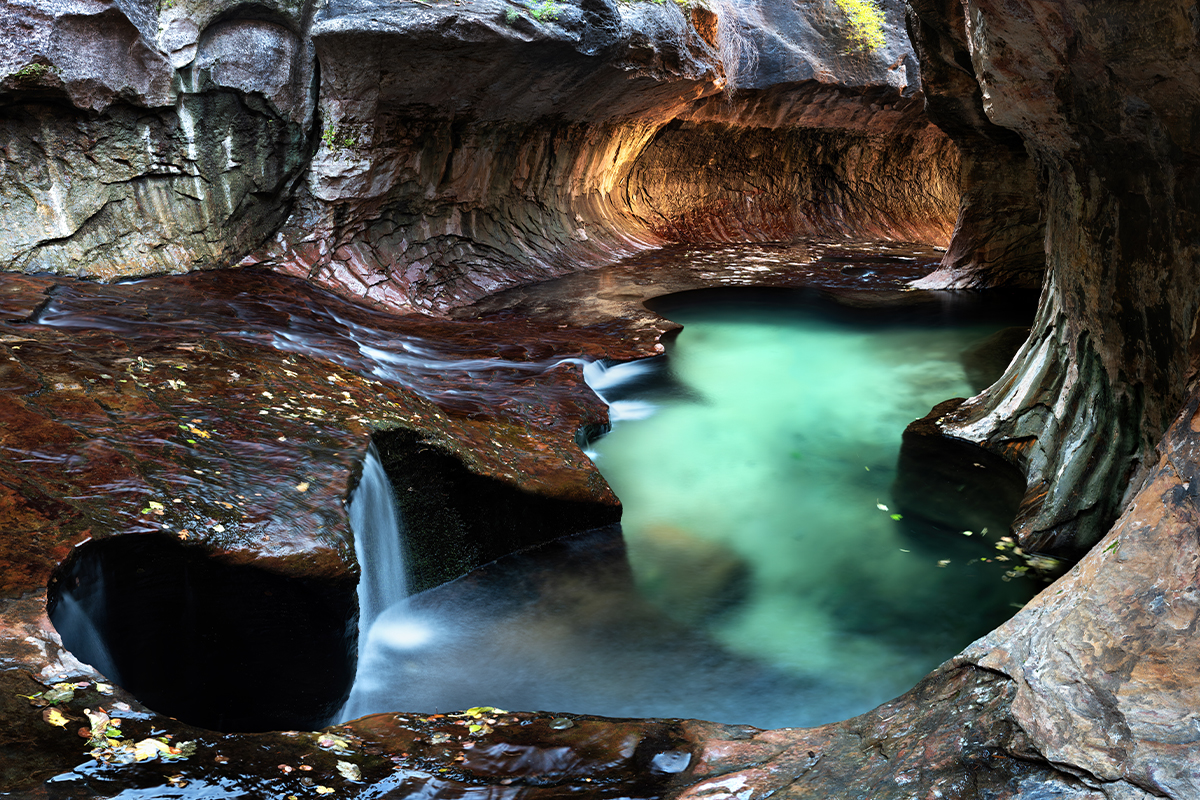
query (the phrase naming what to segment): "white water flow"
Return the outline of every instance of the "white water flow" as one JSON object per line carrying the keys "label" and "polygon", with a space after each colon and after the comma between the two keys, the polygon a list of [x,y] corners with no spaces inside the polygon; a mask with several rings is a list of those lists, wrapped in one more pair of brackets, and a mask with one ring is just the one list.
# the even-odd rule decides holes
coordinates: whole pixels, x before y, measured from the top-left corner
{"label": "white water flow", "polygon": [[121,677],[105,639],[100,630],[104,626],[107,616],[105,582],[102,568],[95,562],[85,562],[81,583],[84,588],[77,587],[62,591],[51,615],[52,622],[64,642],[72,642],[71,654],[81,661],[90,665],[112,682],[121,683]]}
{"label": "white water flow", "polygon": [[349,505],[350,524],[354,535],[355,547],[361,570],[358,592],[360,615],[360,641],[365,641],[371,626],[382,612],[408,595],[402,546],[403,528],[399,510],[396,506],[391,485],[384,470],[376,448],[372,442],[364,459],[360,481],[354,492]]}
{"label": "white water flow", "polygon": [[413,637],[422,638],[418,622],[404,618],[397,620],[383,630],[378,630],[378,618],[391,607],[399,607],[408,595],[407,574],[404,566],[403,521],[376,446],[372,442],[362,463],[362,475],[349,503],[350,530],[354,530],[354,553],[359,560],[359,665],[350,696],[342,710],[341,720],[352,720],[371,711],[362,708],[361,693],[366,687],[376,685],[379,679],[372,673],[370,652],[372,637],[395,638]]}
{"label": "white water flow", "polygon": [[585,362],[583,368],[584,379],[593,392],[605,402],[609,410],[610,423],[632,420],[646,419],[654,413],[657,405],[643,400],[619,399],[613,395],[615,390],[655,371],[661,359],[657,357],[630,362],[607,364],[601,361]]}

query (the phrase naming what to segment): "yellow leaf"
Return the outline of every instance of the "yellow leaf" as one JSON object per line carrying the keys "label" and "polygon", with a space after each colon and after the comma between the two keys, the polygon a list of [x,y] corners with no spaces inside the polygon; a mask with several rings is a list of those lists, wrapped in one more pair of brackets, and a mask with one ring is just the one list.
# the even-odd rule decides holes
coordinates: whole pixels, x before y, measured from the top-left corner
{"label": "yellow leaf", "polygon": [[43,713],[43,719],[48,723],[54,726],[65,728],[69,721],[57,708],[48,708]]}
{"label": "yellow leaf", "polygon": [[140,741],[135,744],[133,748],[133,753],[135,760],[140,761],[146,760],[155,757],[161,753],[170,753],[170,747],[159,740],[149,738]]}
{"label": "yellow leaf", "polygon": [[314,787],[318,794],[330,794],[334,792],[334,789],[326,786],[318,785]]}
{"label": "yellow leaf", "polygon": [[474,718],[479,718],[487,714],[505,714],[509,712],[499,708],[483,706],[485,707],[475,707],[468,709],[463,712],[463,716],[468,716]]}
{"label": "yellow leaf", "polygon": [[304,481],[296,485],[295,489],[300,492],[306,492],[310,486],[310,482]]}
{"label": "yellow leaf", "polygon": [[103,738],[104,734],[110,723],[110,718],[108,714],[101,709],[94,712],[88,707],[85,712],[90,724],[90,732],[93,739],[98,739]]}

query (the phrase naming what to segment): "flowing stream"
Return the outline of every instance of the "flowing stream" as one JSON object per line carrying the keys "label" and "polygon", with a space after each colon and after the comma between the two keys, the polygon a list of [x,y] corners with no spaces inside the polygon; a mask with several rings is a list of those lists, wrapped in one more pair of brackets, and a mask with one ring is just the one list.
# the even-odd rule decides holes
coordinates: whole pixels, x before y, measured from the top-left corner
{"label": "flowing stream", "polygon": [[[397,319],[262,273],[198,275],[117,285],[65,283],[53,290],[32,323],[190,344],[198,337],[259,346],[336,363],[417,394],[456,414],[477,414],[508,404],[542,411],[546,420],[573,400],[576,384],[546,376],[582,365],[588,383],[608,405],[614,428],[590,453],[626,507],[623,526],[595,530],[501,559],[451,582],[409,597],[405,588],[404,525],[377,453],[368,451],[349,509],[361,565],[358,672],[343,717],[390,710],[449,711],[483,705],[628,717],[691,717],[769,727],[817,724],[858,714],[907,689],[926,672],[1002,621],[1038,588],[999,539],[1011,520],[949,501],[941,529],[907,512],[893,495],[901,431],[944,398],[970,395],[994,379],[998,358],[973,344],[1007,323],[963,295],[943,294],[943,307],[860,282],[895,258],[851,255],[841,269],[811,268],[864,289],[839,306],[805,291],[729,295],[679,294],[651,303],[656,311],[687,326],[661,357],[620,365],[589,361],[561,324],[541,331],[536,342],[512,345],[503,326],[480,325],[464,332],[445,320]],[[154,708],[217,729],[257,730],[310,727],[336,710],[349,671],[342,609],[318,591],[275,581],[270,572],[210,563],[203,552],[165,535],[105,539],[72,568],[52,616],[68,643],[111,676],[118,673]],[[174,498],[248,496],[257,476],[288,465],[301,446],[254,435],[220,440],[237,472],[178,473]],[[224,664],[233,649],[270,664],[292,643],[309,647],[302,660],[330,659],[306,677],[312,707],[297,716],[288,697],[264,715],[244,665]],[[160,684],[180,668],[226,681],[202,697],[184,680]],[[180,635],[178,608],[203,610],[191,634]],[[144,609],[149,596],[164,613],[154,618],[113,609]],[[984,467],[967,461],[961,487],[951,480],[951,497]],[[715,256],[755,270],[758,263],[733,251]],[[588,273],[565,282],[568,293],[598,276]],[[702,255],[675,270],[708,269]],[[677,280],[712,282],[708,273]]]}
{"label": "flowing stream", "polygon": [[[390,710],[443,711],[480,705],[623,716],[691,717],[769,727],[818,724],[852,716],[904,692],[933,667],[1006,618],[1039,588],[996,548],[1010,520],[997,519],[977,530],[938,530],[897,513],[891,493],[902,430],[943,398],[973,394],[961,357],[965,349],[1000,328],[999,322],[972,322],[927,312],[844,313],[801,294],[763,304],[733,298],[671,304],[660,311],[686,326],[665,357],[632,364],[587,366],[588,383],[609,403],[615,430],[594,444],[593,456],[625,506],[624,528],[591,532],[500,560],[458,580],[380,608],[374,595],[363,603],[374,623],[362,640],[359,674],[345,717]],[[370,457],[351,512],[357,519],[386,512],[373,501],[360,512]],[[359,549],[367,572],[391,562]],[[356,522],[355,533],[386,527]]]}

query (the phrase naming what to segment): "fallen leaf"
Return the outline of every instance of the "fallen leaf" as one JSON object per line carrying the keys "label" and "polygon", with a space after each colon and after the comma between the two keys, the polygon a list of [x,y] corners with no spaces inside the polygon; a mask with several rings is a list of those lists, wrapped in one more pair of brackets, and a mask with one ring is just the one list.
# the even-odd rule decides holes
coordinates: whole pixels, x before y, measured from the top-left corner
{"label": "fallen leaf", "polygon": [[347,738],[333,734],[326,733],[320,735],[317,741],[317,745],[323,749],[332,750],[345,750],[349,749],[349,742]]}
{"label": "fallen leaf", "polygon": [[[94,711],[87,707],[84,712],[90,723],[89,738],[99,743],[102,739],[107,738],[108,730],[110,727],[110,718],[108,714],[101,709]],[[118,737],[120,732],[114,728],[114,731]]]}
{"label": "fallen leaf", "polygon": [[42,715],[45,722],[57,727],[61,727],[65,728],[69,721],[62,713],[59,709],[51,707],[44,710]]}
{"label": "fallen leaf", "polygon": [[334,789],[326,786],[320,785],[316,785],[315,788],[317,794],[330,794],[334,792]]}
{"label": "fallen leaf", "polygon": [[306,492],[310,486],[310,482],[304,481],[295,486],[295,489],[300,492]]}
{"label": "fallen leaf", "polygon": [[362,776],[358,766],[350,762],[339,760],[336,764],[337,771],[346,779],[352,781],[360,781]]}
{"label": "fallen leaf", "polygon": [[74,684],[68,683],[61,683],[51,686],[53,687],[42,694],[42,699],[49,703],[54,704],[68,702],[74,698],[74,692],[75,688]]}
{"label": "fallen leaf", "polygon": [[133,755],[136,761],[142,761],[154,758],[163,753],[170,753],[171,747],[156,739],[147,738],[136,743],[133,747]]}
{"label": "fallen leaf", "polygon": [[474,718],[478,718],[492,714],[505,714],[509,712],[498,707],[474,707],[464,711],[461,716],[466,716]]}

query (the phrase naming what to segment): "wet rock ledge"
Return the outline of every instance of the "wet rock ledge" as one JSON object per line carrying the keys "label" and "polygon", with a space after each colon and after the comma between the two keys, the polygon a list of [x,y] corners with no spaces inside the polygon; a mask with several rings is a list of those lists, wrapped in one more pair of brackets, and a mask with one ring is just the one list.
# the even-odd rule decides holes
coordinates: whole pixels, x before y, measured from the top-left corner
{"label": "wet rock ledge", "polygon": [[[1191,402],[1166,440],[1169,452],[1134,506],[1105,542],[1007,624],[942,667],[904,696],[856,719],[818,728],[771,731],[690,721],[628,721],[476,709],[446,715],[384,714],[317,731],[218,734],[165,717],[64,652],[46,616],[46,585],[74,544],[116,533],[167,537],[220,563],[243,564],[319,584],[352,626],[354,569],[341,502],[371,431],[392,428],[527,498],[560,498],[594,510],[576,516],[578,530],[611,519],[616,503],[573,443],[577,426],[604,423],[604,409],[583,390],[576,365],[548,366],[567,354],[603,355],[610,344],[626,342],[621,357],[655,351],[643,317],[623,323],[618,304],[594,309],[588,325],[568,293],[537,316],[514,314],[500,301],[460,321],[389,317],[270,273],[225,271],[107,286],[64,279],[8,277],[4,283],[6,411],[5,444],[9,528],[30,534],[4,537],[6,587],[0,619],[4,781],[19,796],[100,797],[123,791],[193,791],[196,796],[367,796],[708,797],[767,794],[800,797],[1144,797],[1134,786],[1153,784],[1184,798],[1196,775],[1186,737],[1191,705],[1186,640],[1197,606],[1190,492],[1200,396]],[[782,274],[696,270],[670,276],[658,290],[642,270],[615,268],[595,275],[616,296],[645,296],[687,285],[813,283],[855,285],[863,276],[843,274],[836,249],[808,248],[779,263]],[[405,384],[390,375],[366,377],[352,360],[362,341],[434,344],[447,359],[507,358],[509,365],[468,382],[409,367]],[[304,695],[306,663],[281,672],[249,676],[248,703],[261,695],[293,705]],[[874,290],[896,289],[937,261],[933,254],[907,271],[875,280]],[[513,309],[536,301],[521,289],[510,296]],[[1103,708],[1121,716],[1128,728],[1113,729]],[[106,458],[80,460],[80,448]]]}

